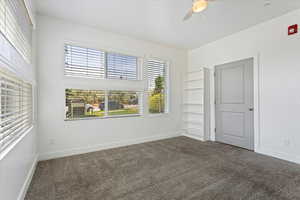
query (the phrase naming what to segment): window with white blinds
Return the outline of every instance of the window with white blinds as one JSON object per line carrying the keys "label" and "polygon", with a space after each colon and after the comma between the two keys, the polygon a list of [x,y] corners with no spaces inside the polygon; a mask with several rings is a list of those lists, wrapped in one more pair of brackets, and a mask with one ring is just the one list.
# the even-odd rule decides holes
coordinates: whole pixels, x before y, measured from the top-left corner
{"label": "window with white blinds", "polygon": [[79,47],[69,45],[65,45],[65,76],[82,77],[99,79],[103,79],[105,76],[105,52],[102,51]]}
{"label": "window with white blinds", "polygon": [[109,79],[113,79],[132,80],[137,80],[137,75],[138,61],[137,57],[124,55],[113,53],[107,53],[107,78]]}
{"label": "window with white blinds", "polygon": [[24,59],[29,63],[31,62],[31,53],[32,31],[32,24],[23,0],[0,0],[0,31],[7,39],[16,49]]}
{"label": "window with white blinds", "polygon": [[32,125],[32,88],[31,84],[25,82],[14,76],[3,71],[0,71],[0,93],[1,97],[0,102],[1,102],[0,133],[0,153],[2,152],[11,144],[29,129]]}
{"label": "window with white blinds", "polygon": [[156,59],[149,59],[147,62],[147,70],[148,82],[148,86],[149,100],[148,98],[149,106],[149,113],[163,113],[167,112],[167,82],[168,78],[167,69],[167,64],[165,61],[161,61]]}
{"label": "window with white blinds", "polygon": [[138,80],[138,58],[134,56],[130,56],[116,53],[112,53],[93,49],[86,48],[70,45],[65,45],[65,67],[64,71],[66,76],[79,77],[91,78],[100,79],[108,79],[131,80]]}

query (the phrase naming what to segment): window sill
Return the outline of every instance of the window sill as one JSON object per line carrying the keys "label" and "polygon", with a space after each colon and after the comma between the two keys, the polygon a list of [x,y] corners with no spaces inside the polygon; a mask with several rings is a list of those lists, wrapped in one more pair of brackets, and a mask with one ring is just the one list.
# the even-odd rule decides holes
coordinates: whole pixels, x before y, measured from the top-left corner
{"label": "window sill", "polygon": [[32,131],[34,127],[34,125],[32,125],[29,129],[24,132],[21,136],[8,146],[4,151],[0,153],[0,161],[4,159],[16,146],[20,142],[26,137],[28,133]]}
{"label": "window sill", "polygon": [[88,120],[94,120],[109,119],[127,118],[136,117],[142,117],[142,114],[133,114],[131,115],[117,115],[113,116],[97,117],[92,117],[84,118],[68,119],[63,120],[65,121],[73,121]]}

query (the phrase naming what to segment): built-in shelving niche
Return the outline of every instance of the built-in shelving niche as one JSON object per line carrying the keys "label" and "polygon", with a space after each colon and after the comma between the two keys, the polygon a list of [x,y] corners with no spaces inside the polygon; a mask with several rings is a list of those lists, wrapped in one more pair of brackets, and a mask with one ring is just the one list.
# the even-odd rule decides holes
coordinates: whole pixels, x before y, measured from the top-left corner
{"label": "built-in shelving niche", "polygon": [[183,117],[183,123],[184,135],[197,139],[205,141],[210,139],[210,134],[210,91],[209,81],[210,75],[210,70],[206,68],[200,68],[199,70],[187,72],[184,82],[184,88],[183,109],[182,113]]}

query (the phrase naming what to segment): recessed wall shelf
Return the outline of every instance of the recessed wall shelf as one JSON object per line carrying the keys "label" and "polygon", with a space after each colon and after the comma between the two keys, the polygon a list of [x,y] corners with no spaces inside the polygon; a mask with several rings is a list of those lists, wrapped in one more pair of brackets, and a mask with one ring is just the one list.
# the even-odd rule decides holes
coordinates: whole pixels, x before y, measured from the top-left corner
{"label": "recessed wall shelf", "polygon": [[209,105],[209,95],[210,97],[209,90],[209,69],[205,68],[201,68],[198,70],[188,71],[184,80],[185,102],[183,103],[184,109],[182,112],[183,114],[183,128],[185,131],[184,135],[195,139],[196,138],[200,140],[209,140],[209,123],[210,119],[209,110],[210,106]]}
{"label": "recessed wall shelf", "polygon": [[197,112],[184,111],[182,112],[186,114],[199,115],[204,115],[204,113],[198,112]]}
{"label": "recessed wall shelf", "polygon": [[198,73],[203,72],[203,69],[198,70],[189,71],[186,73]]}
{"label": "recessed wall shelf", "polygon": [[205,88],[199,87],[196,87],[192,88],[185,88],[184,90],[188,91],[197,90],[203,90]]}
{"label": "recessed wall shelf", "polygon": [[191,82],[202,81],[204,79],[202,78],[197,78],[199,79],[195,79],[185,80],[185,82]]}
{"label": "recessed wall shelf", "polygon": [[200,102],[185,102],[187,103],[183,103],[183,105],[188,105],[186,106],[191,105],[198,105],[202,106],[204,104]]}

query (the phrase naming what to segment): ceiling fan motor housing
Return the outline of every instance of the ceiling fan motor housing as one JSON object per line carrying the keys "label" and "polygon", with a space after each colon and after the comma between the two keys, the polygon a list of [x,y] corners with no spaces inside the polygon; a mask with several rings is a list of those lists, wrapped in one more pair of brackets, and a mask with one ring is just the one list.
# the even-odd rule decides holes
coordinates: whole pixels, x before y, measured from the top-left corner
{"label": "ceiling fan motor housing", "polygon": [[193,3],[193,4],[192,8],[193,12],[200,12],[206,9],[208,5],[208,4],[207,0],[194,0]]}

